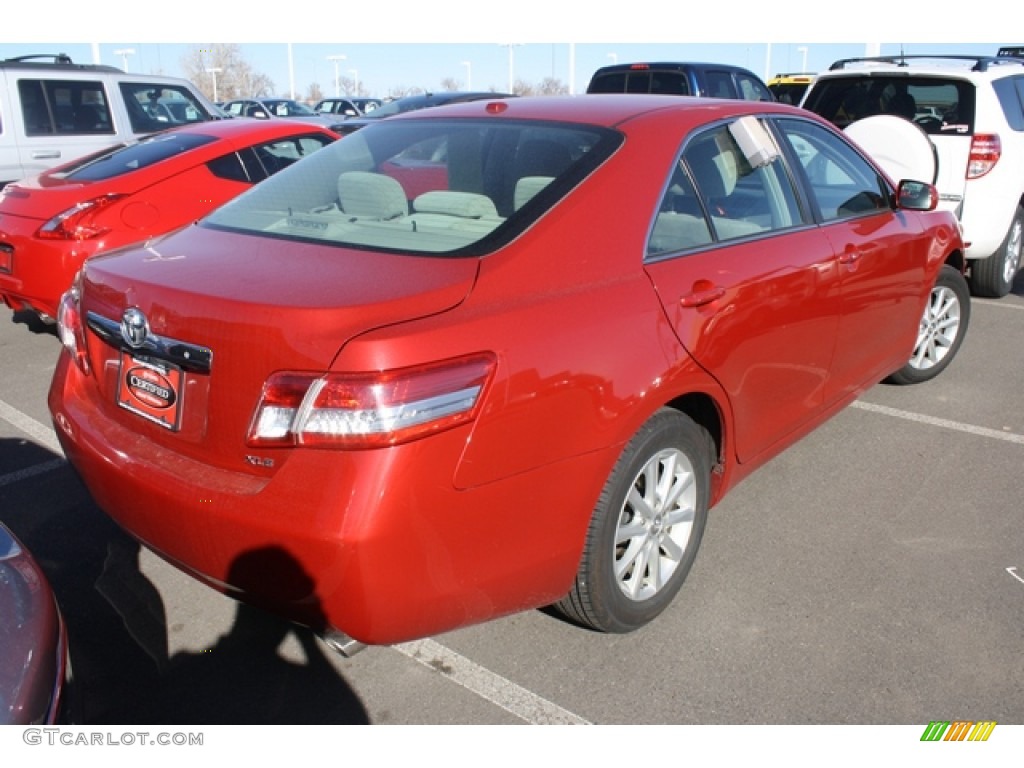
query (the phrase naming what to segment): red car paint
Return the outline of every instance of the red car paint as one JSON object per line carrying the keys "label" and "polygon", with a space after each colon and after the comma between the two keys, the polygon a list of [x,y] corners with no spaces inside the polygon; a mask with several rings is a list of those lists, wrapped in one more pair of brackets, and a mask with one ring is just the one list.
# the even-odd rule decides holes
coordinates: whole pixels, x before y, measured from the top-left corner
{"label": "red car paint", "polygon": [[[95,180],[82,170],[102,162],[116,163],[121,145],[6,186],[0,193],[0,300],[16,310],[29,309],[53,318],[59,299],[86,258],[102,252],[145,241],[189,224],[247,189],[277,168],[264,168],[250,153],[253,147],[307,136],[325,144],[336,139],[338,135],[322,127],[303,123],[239,119],[208,122],[169,131],[144,140],[139,146],[178,140],[182,137],[210,137],[208,142],[167,156],[135,171],[128,164],[116,172]],[[46,223],[88,201],[100,201],[95,213],[78,220],[76,231],[46,236]],[[235,177],[213,171],[217,163],[244,155],[248,176],[237,161],[229,166]]]}
{"label": "red car paint", "polygon": [[[395,643],[555,602],[572,588],[594,506],[624,447],[652,415],[667,407],[688,413],[711,433],[717,454],[710,482],[711,504],[749,473],[905,363],[915,346],[925,303],[941,269],[963,249],[950,214],[888,207],[830,222],[810,215],[772,232],[644,256],[688,139],[748,114],[815,127],[848,147],[841,135],[813,116],[784,105],[629,95],[508,100],[500,111],[481,102],[397,117],[363,129],[248,193],[207,221],[144,249],[91,259],[61,311],[65,345],[48,398],[63,448],[100,506],[155,551],[211,586],[324,631],[338,630],[365,643]],[[461,169],[461,189],[492,187],[499,223],[491,233],[446,251],[402,248],[438,221],[416,213],[362,224],[339,203],[311,200],[248,232],[235,211],[264,209],[273,194],[316,197],[298,182],[367,147],[397,145],[397,132],[447,130],[440,123],[517,131],[578,129],[599,136],[551,186],[520,208],[513,206],[507,164]],[[142,310],[152,335],[187,342],[204,364],[183,372],[181,425],[175,431],[116,405],[124,355],[134,355],[117,330],[129,308]],[[363,404],[369,390],[401,401],[403,381],[424,382],[438,370],[457,380],[464,365],[485,378],[459,418],[425,432],[370,428],[354,416],[349,437],[297,429],[305,411],[326,416],[358,407],[366,419],[390,416],[389,408]],[[288,389],[314,377],[326,383],[330,404]],[[809,183],[794,170],[801,196]],[[482,227],[479,215],[458,226]],[[272,428],[281,412],[288,429]]]}

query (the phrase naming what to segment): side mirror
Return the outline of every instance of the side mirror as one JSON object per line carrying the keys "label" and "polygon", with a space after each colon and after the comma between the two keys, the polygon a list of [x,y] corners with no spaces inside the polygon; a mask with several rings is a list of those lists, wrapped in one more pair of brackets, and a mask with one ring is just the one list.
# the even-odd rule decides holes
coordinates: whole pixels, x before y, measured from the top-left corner
{"label": "side mirror", "polygon": [[910,180],[903,180],[899,182],[897,193],[898,206],[903,209],[921,211],[931,211],[937,207],[939,198],[937,189],[931,184]]}

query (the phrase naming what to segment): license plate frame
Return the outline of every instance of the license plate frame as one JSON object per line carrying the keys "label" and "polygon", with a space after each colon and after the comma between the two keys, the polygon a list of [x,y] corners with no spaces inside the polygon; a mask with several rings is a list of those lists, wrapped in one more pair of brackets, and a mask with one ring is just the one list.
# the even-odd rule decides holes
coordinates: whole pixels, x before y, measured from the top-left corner
{"label": "license plate frame", "polygon": [[123,350],[120,355],[116,401],[119,406],[170,431],[179,431],[181,424],[184,376],[181,368],[168,362],[134,354]]}

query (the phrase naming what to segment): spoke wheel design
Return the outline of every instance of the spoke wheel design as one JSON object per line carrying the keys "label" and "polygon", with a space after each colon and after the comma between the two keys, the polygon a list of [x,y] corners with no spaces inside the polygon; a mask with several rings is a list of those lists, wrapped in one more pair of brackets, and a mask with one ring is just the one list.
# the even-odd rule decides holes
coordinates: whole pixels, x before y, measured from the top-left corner
{"label": "spoke wheel design", "polygon": [[695,559],[705,525],[709,501],[711,468],[715,459],[715,445],[707,430],[677,411],[663,407],[647,421],[625,447],[608,478],[592,515],[574,587],[555,607],[571,619],[604,632],[629,632],[651,621],[669,605],[685,579]]}
{"label": "spoke wheel design", "polygon": [[922,315],[914,350],[908,362],[888,379],[891,383],[900,384],[919,383],[933,378],[943,371],[954,359],[961,345],[968,326],[970,315],[970,290],[964,276],[952,266],[944,265],[940,271]]}
{"label": "spoke wheel design", "polygon": [[669,449],[654,455],[636,476],[619,516],[614,549],[616,579],[624,594],[631,600],[645,600],[653,596],[668,583],[681,561],[693,529],[697,500],[695,474],[689,459],[681,451]]}
{"label": "spoke wheel design", "polygon": [[916,345],[910,364],[918,370],[926,370],[940,363],[954,347],[955,342],[959,339],[961,323],[960,300],[953,289],[943,286],[935,286],[923,315]]}

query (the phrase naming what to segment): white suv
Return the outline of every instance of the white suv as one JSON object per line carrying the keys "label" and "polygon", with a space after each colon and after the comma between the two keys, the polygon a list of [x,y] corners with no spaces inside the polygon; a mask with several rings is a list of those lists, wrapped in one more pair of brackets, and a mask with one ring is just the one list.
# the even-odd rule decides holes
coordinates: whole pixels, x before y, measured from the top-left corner
{"label": "white suv", "polygon": [[106,147],[179,125],[221,118],[222,114],[187,80],[154,75],[129,74],[112,66],[75,64],[65,54],[51,56],[33,56],[0,60],[0,185],[35,174]]}
{"label": "white suv", "polygon": [[1024,217],[1024,59],[1005,56],[975,56],[919,55],[840,60],[816,78],[800,105],[824,117],[842,129],[862,118],[883,114],[902,116],[914,122],[930,137],[938,161],[935,181],[940,193],[940,207],[955,211],[962,225],[972,291],[979,296],[1001,297],[1009,292],[1021,263],[1021,236]]}

